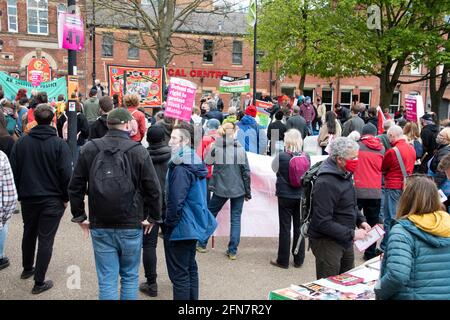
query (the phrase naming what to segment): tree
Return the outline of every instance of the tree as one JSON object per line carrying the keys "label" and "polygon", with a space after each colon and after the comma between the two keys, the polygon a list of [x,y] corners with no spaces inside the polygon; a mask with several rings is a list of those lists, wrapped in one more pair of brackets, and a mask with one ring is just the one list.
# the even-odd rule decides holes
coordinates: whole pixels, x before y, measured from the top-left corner
{"label": "tree", "polygon": [[[121,31],[114,35],[116,40],[128,43],[148,52],[158,67],[166,66],[175,55],[199,53],[203,48],[199,38],[183,36],[177,33],[188,26],[193,30],[207,26],[201,23],[207,24],[212,15],[224,15],[231,14],[234,10],[234,6],[226,1],[208,0],[195,0],[179,3],[175,0],[129,0],[125,1],[107,0],[95,0],[96,22],[102,21],[100,25],[113,30]],[[138,35],[138,40],[129,37],[128,29],[132,30]],[[216,51],[221,45],[221,41],[216,41],[215,46]],[[203,17],[207,20],[198,21],[199,15],[204,13]]]}

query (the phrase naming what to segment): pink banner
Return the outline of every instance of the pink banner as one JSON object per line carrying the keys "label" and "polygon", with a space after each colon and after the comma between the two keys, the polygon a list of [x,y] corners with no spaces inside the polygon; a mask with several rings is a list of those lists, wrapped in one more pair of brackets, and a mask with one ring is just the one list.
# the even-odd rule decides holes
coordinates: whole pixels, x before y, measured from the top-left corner
{"label": "pink banner", "polygon": [[169,86],[169,90],[165,106],[164,116],[167,117],[177,119],[184,121],[190,121],[195,101],[196,89],[196,84],[191,82],[184,79],[176,78],[171,78]]}
{"label": "pink banner", "polygon": [[417,122],[417,100],[416,96],[407,95],[405,99],[406,115],[406,120],[409,121]]}
{"label": "pink banner", "polygon": [[79,51],[84,48],[84,29],[83,22],[80,16],[73,14],[61,13],[59,18],[62,25],[60,31],[60,35],[63,49]]}
{"label": "pink banner", "polygon": [[42,79],[42,72],[36,71],[32,71],[31,78],[32,82],[32,86],[36,87],[41,85]]}

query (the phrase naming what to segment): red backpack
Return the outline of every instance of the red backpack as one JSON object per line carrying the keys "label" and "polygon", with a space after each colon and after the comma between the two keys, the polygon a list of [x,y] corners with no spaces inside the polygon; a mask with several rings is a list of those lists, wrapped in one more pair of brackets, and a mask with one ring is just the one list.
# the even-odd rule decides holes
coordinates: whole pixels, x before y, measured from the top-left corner
{"label": "red backpack", "polygon": [[289,162],[289,181],[291,186],[295,188],[300,188],[302,185],[302,180],[304,176],[310,167],[310,161],[306,154],[303,153],[299,154],[290,154],[293,156]]}

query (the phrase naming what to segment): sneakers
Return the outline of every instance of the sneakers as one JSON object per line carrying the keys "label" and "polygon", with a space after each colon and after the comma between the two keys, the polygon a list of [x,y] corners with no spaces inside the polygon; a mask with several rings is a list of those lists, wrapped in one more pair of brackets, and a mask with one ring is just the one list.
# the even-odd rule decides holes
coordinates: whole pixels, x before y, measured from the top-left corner
{"label": "sneakers", "polygon": [[139,289],[141,292],[151,297],[157,297],[157,292],[158,290],[157,283],[149,284],[146,282],[144,282],[140,284]]}
{"label": "sneakers", "polygon": [[10,264],[9,259],[7,257],[3,257],[5,258],[0,259],[0,270],[7,268]]}
{"label": "sneakers", "polygon": [[45,281],[42,285],[37,285],[35,284],[32,290],[32,294],[39,294],[44,292],[52,288],[53,287],[53,283],[51,280],[47,280],[49,281]]}
{"label": "sneakers", "polygon": [[225,253],[227,257],[231,260],[236,260],[236,254],[232,254],[228,252]]}
{"label": "sneakers", "polygon": [[24,270],[21,275],[20,278],[23,279],[27,279],[33,276],[35,272],[35,268],[30,269],[32,270]]}
{"label": "sneakers", "polygon": [[270,263],[272,265],[283,269],[287,269],[290,267],[288,266],[284,266],[280,264],[275,260],[271,260]]}
{"label": "sneakers", "polygon": [[196,249],[197,252],[200,253],[207,253],[208,251],[205,247],[197,246]]}

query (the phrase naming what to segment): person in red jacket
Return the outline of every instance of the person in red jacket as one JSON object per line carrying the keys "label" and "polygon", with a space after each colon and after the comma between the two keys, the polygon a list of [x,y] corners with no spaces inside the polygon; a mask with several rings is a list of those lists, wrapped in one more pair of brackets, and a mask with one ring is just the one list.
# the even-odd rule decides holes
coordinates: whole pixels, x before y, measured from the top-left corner
{"label": "person in red jacket", "polygon": [[133,118],[131,128],[132,126],[132,130],[130,134],[130,138],[134,141],[141,142],[145,135],[147,128],[146,123],[147,123],[145,115],[137,109],[140,103],[140,99],[139,95],[135,94],[127,94],[123,99],[125,106],[131,114]]}
{"label": "person in red jacket", "polygon": [[[358,166],[354,174],[354,180],[357,197],[358,208],[362,210],[368,224],[372,227],[379,223],[380,210],[381,206],[382,186],[382,165],[385,149],[379,138],[375,137],[377,134],[377,129],[372,123],[367,123],[362,129],[362,136],[359,142]],[[377,255],[376,246],[376,242],[364,251],[364,260],[369,260],[373,258]]]}
{"label": "person in red jacket", "polygon": [[395,151],[397,149],[400,153],[402,161],[406,170],[406,175],[411,175],[414,169],[414,165],[416,158],[416,153],[413,147],[407,143],[406,138],[401,127],[394,125],[387,132],[389,140],[393,148],[389,149],[386,153],[382,163],[382,169],[385,180],[384,217],[384,229],[385,233],[384,238],[381,244],[381,248],[383,252],[386,247],[388,236],[391,226],[391,224],[396,215],[397,207],[404,185],[405,178]]}

